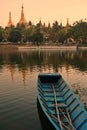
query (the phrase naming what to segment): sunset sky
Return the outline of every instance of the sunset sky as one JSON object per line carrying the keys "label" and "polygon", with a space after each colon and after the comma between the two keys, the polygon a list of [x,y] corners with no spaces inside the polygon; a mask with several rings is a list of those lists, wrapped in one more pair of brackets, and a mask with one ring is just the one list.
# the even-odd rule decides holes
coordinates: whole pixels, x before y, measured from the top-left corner
{"label": "sunset sky", "polygon": [[21,7],[23,3],[24,8],[24,12],[27,23],[30,19],[35,25],[40,19],[42,22],[46,22],[48,25],[48,21],[49,22],[53,23],[56,19],[60,24],[61,21],[61,19],[64,26],[66,23],[66,19],[69,18],[69,23],[73,24],[72,23],[81,19],[85,19],[87,16],[87,0],[0,0],[0,26],[6,26],[8,22],[9,12],[11,12],[12,18],[12,20],[15,26],[16,25],[18,21],[19,22],[21,14]]}

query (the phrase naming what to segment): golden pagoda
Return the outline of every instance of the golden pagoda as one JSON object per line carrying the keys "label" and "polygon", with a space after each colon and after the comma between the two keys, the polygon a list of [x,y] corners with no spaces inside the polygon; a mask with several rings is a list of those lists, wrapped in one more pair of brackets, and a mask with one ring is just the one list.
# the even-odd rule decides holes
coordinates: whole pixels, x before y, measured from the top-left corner
{"label": "golden pagoda", "polygon": [[25,69],[23,69],[22,72],[23,82],[25,86],[27,78],[28,71]]}
{"label": "golden pagoda", "polygon": [[11,12],[9,12],[9,20],[7,26],[7,27],[11,27],[13,25],[11,17]]}
{"label": "golden pagoda", "polygon": [[67,18],[66,28],[67,27],[71,26],[70,25],[69,22],[69,18]]}
{"label": "golden pagoda", "polygon": [[69,23],[69,18],[67,18],[67,22],[65,28],[66,33],[67,32],[71,25]]}
{"label": "golden pagoda", "polygon": [[11,74],[11,79],[14,80],[14,75],[15,71],[14,66],[10,65],[9,66],[9,70]]}
{"label": "golden pagoda", "polygon": [[22,4],[21,16],[20,21],[19,20],[18,25],[24,25],[26,28],[27,26],[28,25],[24,15],[24,8]]}

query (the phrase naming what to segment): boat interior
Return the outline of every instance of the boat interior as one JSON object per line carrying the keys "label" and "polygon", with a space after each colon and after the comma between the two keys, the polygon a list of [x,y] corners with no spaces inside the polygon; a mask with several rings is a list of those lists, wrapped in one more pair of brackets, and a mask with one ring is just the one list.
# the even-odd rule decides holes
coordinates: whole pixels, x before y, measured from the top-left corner
{"label": "boat interior", "polygon": [[[40,93],[40,97],[43,105],[49,117],[49,114],[53,122],[57,125],[62,129],[62,127],[67,130],[67,129],[80,130],[86,130],[87,126],[87,113],[84,108],[82,104],[81,104],[79,100],[70,87],[65,81],[62,77],[61,75],[39,75],[38,80],[38,88]],[[58,123],[59,122],[61,123]]]}

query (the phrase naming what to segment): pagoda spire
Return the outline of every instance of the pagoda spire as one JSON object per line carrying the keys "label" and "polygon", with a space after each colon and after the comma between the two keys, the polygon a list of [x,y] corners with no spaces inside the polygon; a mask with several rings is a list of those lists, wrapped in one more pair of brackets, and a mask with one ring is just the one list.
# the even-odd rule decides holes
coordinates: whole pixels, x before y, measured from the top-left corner
{"label": "pagoda spire", "polygon": [[24,24],[23,25],[27,26],[27,24],[24,14],[24,8],[22,3],[21,15],[21,16],[20,20],[18,24],[20,25]]}
{"label": "pagoda spire", "polygon": [[6,26],[11,27],[13,25],[11,17],[11,12],[9,12],[9,18],[8,25]]}
{"label": "pagoda spire", "polygon": [[67,18],[67,22],[65,28],[66,33],[67,32],[71,25],[69,23],[69,18]]}
{"label": "pagoda spire", "polygon": [[25,20],[24,15],[24,11],[23,10],[24,8],[22,3],[22,5],[21,16],[21,20]]}
{"label": "pagoda spire", "polygon": [[69,27],[70,26],[69,22],[69,18],[67,18],[67,22],[66,27]]}

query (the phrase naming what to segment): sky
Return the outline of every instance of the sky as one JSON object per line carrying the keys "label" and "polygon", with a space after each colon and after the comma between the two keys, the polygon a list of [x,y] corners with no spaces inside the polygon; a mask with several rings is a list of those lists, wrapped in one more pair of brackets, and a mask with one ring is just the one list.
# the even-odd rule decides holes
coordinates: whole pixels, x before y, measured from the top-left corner
{"label": "sky", "polygon": [[19,21],[21,16],[21,8],[23,3],[24,8],[24,12],[26,20],[28,23],[31,20],[34,24],[38,23],[40,19],[44,24],[44,21],[47,25],[49,22],[52,23],[57,20],[60,23],[62,20],[62,24],[65,25],[68,17],[69,19],[69,23],[72,24],[76,21],[80,21],[78,20],[87,18],[87,0],[0,0],[0,26],[4,26],[3,27],[7,26],[9,16],[9,12],[11,12],[12,20],[15,26]]}

